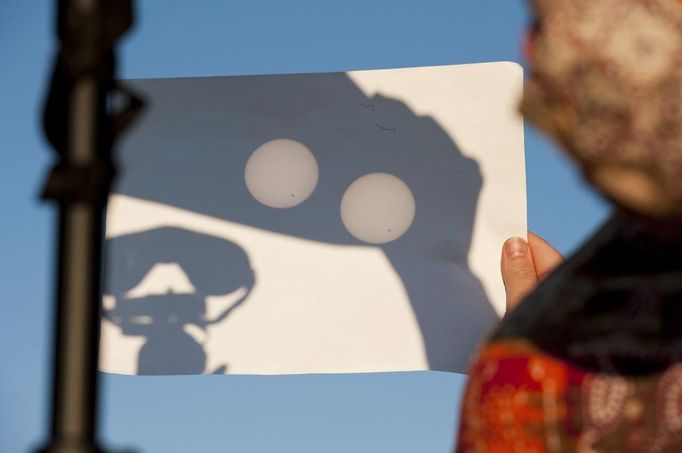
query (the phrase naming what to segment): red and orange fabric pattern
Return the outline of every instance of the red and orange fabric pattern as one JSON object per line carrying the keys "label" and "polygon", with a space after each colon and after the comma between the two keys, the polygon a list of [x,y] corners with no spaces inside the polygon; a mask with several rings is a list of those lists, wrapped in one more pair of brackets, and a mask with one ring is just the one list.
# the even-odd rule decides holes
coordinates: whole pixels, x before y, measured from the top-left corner
{"label": "red and orange fabric pattern", "polygon": [[504,340],[488,344],[481,352],[472,369],[463,406],[457,452],[483,453],[598,452],[682,452],[682,363],[671,366],[664,372],[644,377],[628,378],[617,375],[590,372],[541,352],[526,340]]}

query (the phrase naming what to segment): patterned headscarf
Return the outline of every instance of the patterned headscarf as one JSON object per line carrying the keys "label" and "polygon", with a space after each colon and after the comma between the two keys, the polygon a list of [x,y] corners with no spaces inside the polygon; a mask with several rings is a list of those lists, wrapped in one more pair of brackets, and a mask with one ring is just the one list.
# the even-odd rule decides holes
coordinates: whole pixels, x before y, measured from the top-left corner
{"label": "patterned headscarf", "polygon": [[[580,162],[587,177],[607,195],[630,208],[656,215],[682,215],[682,2],[678,0],[532,0],[536,13],[536,26],[530,40],[529,51],[534,73],[526,89],[522,109],[527,118],[554,137]],[[603,169],[609,169],[608,179],[604,175]]]}

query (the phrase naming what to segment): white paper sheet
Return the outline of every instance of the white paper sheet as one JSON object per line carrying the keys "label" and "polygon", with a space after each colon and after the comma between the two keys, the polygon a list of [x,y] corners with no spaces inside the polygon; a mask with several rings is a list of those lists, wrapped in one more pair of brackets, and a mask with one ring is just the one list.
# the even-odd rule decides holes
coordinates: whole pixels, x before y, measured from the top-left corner
{"label": "white paper sheet", "polygon": [[465,371],[472,352],[504,310],[504,292],[499,272],[500,246],[509,235],[526,236],[526,208],[522,121],[516,110],[523,83],[522,69],[511,62],[317,74],[138,80],[129,82],[149,101],[144,115],[119,147],[121,174],[110,202],[107,226],[107,268],[100,369],[123,374],[273,374],[367,372],[420,370]]}

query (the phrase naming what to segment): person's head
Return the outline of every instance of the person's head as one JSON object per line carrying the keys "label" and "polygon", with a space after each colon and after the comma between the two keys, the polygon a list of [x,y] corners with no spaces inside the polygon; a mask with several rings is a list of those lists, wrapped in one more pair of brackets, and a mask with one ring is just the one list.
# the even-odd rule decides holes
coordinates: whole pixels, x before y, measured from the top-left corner
{"label": "person's head", "polygon": [[622,206],[653,216],[682,216],[682,0],[531,0],[536,16],[528,44],[528,55],[532,69],[532,76],[527,86],[521,109],[526,117],[555,138],[580,164],[587,178],[607,196]]}

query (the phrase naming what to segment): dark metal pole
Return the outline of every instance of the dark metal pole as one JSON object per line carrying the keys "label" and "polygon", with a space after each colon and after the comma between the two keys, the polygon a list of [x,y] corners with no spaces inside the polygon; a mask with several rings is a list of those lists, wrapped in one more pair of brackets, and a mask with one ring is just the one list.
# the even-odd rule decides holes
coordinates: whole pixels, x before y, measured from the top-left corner
{"label": "dark metal pole", "polygon": [[[98,451],[95,437],[97,396],[98,392],[97,373],[99,337],[99,309],[101,290],[100,284],[104,205],[100,202],[71,202],[60,205],[58,239],[59,243],[55,348],[52,418],[52,444],[46,451],[53,452],[89,452]],[[83,79],[74,88],[71,104],[71,121],[79,126],[71,129],[67,162],[74,165],[88,165],[95,159],[96,141],[96,125],[102,106],[101,91],[93,79]]]}
{"label": "dark metal pole", "polygon": [[57,201],[59,209],[54,356],[53,371],[51,440],[41,451],[47,453],[87,453],[103,451],[97,444],[97,403],[102,261],[105,210],[114,170],[111,152],[114,136],[139,106],[137,102],[129,102],[129,107],[117,115],[107,108],[108,97],[114,92],[114,59],[113,48],[115,41],[130,24],[130,1],[104,0],[60,0],[58,4],[58,34],[61,42],[44,117],[47,136],[61,157],[48,178],[43,197]]}

